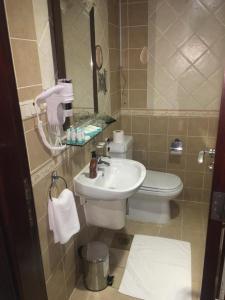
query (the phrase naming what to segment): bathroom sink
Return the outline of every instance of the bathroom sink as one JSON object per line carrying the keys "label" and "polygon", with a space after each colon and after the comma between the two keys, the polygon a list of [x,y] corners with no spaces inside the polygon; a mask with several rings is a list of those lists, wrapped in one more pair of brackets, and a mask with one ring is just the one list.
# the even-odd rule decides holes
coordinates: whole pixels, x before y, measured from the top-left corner
{"label": "bathroom sink", "polygon": [[93,179],[89,178],[89,164],[84,167],[81,171],[74,179],[74,185],[76,193],[90,199],[101,200],[118,200],[125,199],[131,196],[136,192],[143,182],[145,178],[146,174],[146,168],[142,164],[138,162],[133,160],[113,158],[104,158],[104,161],[108,162],[110,165],[108,166],[104,164],[98,165],[99,169],[97,173],[97,177]]}

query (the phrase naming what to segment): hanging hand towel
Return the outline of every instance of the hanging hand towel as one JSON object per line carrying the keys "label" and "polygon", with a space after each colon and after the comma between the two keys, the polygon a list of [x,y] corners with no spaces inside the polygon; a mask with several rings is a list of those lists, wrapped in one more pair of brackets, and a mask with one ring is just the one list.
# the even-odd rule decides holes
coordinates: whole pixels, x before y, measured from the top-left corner
{"label": "hanging hand towel", "polygon": [[57,199],[52,196],[52,200],[48,199],[48,206],[49,226],[50,230],[52,230],[54,234],[54,241],[55,243],[59,242],[64,245],[74,234],[78,233],[80,229],[80,225],[74,197],[73,192],[68,189],[64,189]]}

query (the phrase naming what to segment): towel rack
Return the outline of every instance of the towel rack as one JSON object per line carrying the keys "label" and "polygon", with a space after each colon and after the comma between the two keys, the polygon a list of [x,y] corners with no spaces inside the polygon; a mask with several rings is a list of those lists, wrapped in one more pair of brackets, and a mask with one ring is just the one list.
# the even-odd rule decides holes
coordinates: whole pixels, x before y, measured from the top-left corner
{"label": "towel rack", "polygon": [[57,172],[55,171],[53,171],[51,177],[51,184],[49,188],[49,197],[52,202],[52,198],[51,191],[52,189],[56,183],[57,180],[60,179],[64,181],[66,189],[67,187],[67,183],[65,179],[61,176],[57,175]]}

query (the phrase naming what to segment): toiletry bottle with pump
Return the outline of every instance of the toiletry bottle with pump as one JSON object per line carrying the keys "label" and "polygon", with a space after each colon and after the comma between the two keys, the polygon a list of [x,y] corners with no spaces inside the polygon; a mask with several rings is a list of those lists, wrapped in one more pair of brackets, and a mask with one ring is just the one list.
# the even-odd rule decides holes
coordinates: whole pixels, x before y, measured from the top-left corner
{"label": "toiletry bottle with pump", "polygon": [[89,177],[92,178],[92,179],[97,177],[97,156],[95,151],[90,152],[92,153],[92,158],[90,162],[89,171]]}

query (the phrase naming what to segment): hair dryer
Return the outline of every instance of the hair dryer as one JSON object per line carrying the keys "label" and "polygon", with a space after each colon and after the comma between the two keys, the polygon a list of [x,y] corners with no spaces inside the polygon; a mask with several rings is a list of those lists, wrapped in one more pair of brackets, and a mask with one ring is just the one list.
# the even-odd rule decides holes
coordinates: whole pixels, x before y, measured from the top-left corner
{"label": "hair dryer", "polygon": [[[36,110],[38,123],[38,129],[43,142],[46,147],[52,151],[53,155],[56,154],[53,152],[64,150],[67,146],[62,144],[61,137],[62,126],[65,122],[65,118],[72,115],[73,88],[70,80],[62,79],[58,81],[58,84],[46,90],[36,97],[34,104]],[[47,118],[50,130],[50,134],[52,134],[56,137],[54,145],[47,140],[43,127],[43,123],[40,118],[39,113],[39,109],[42,103],[46,103],[47,107]]]}

